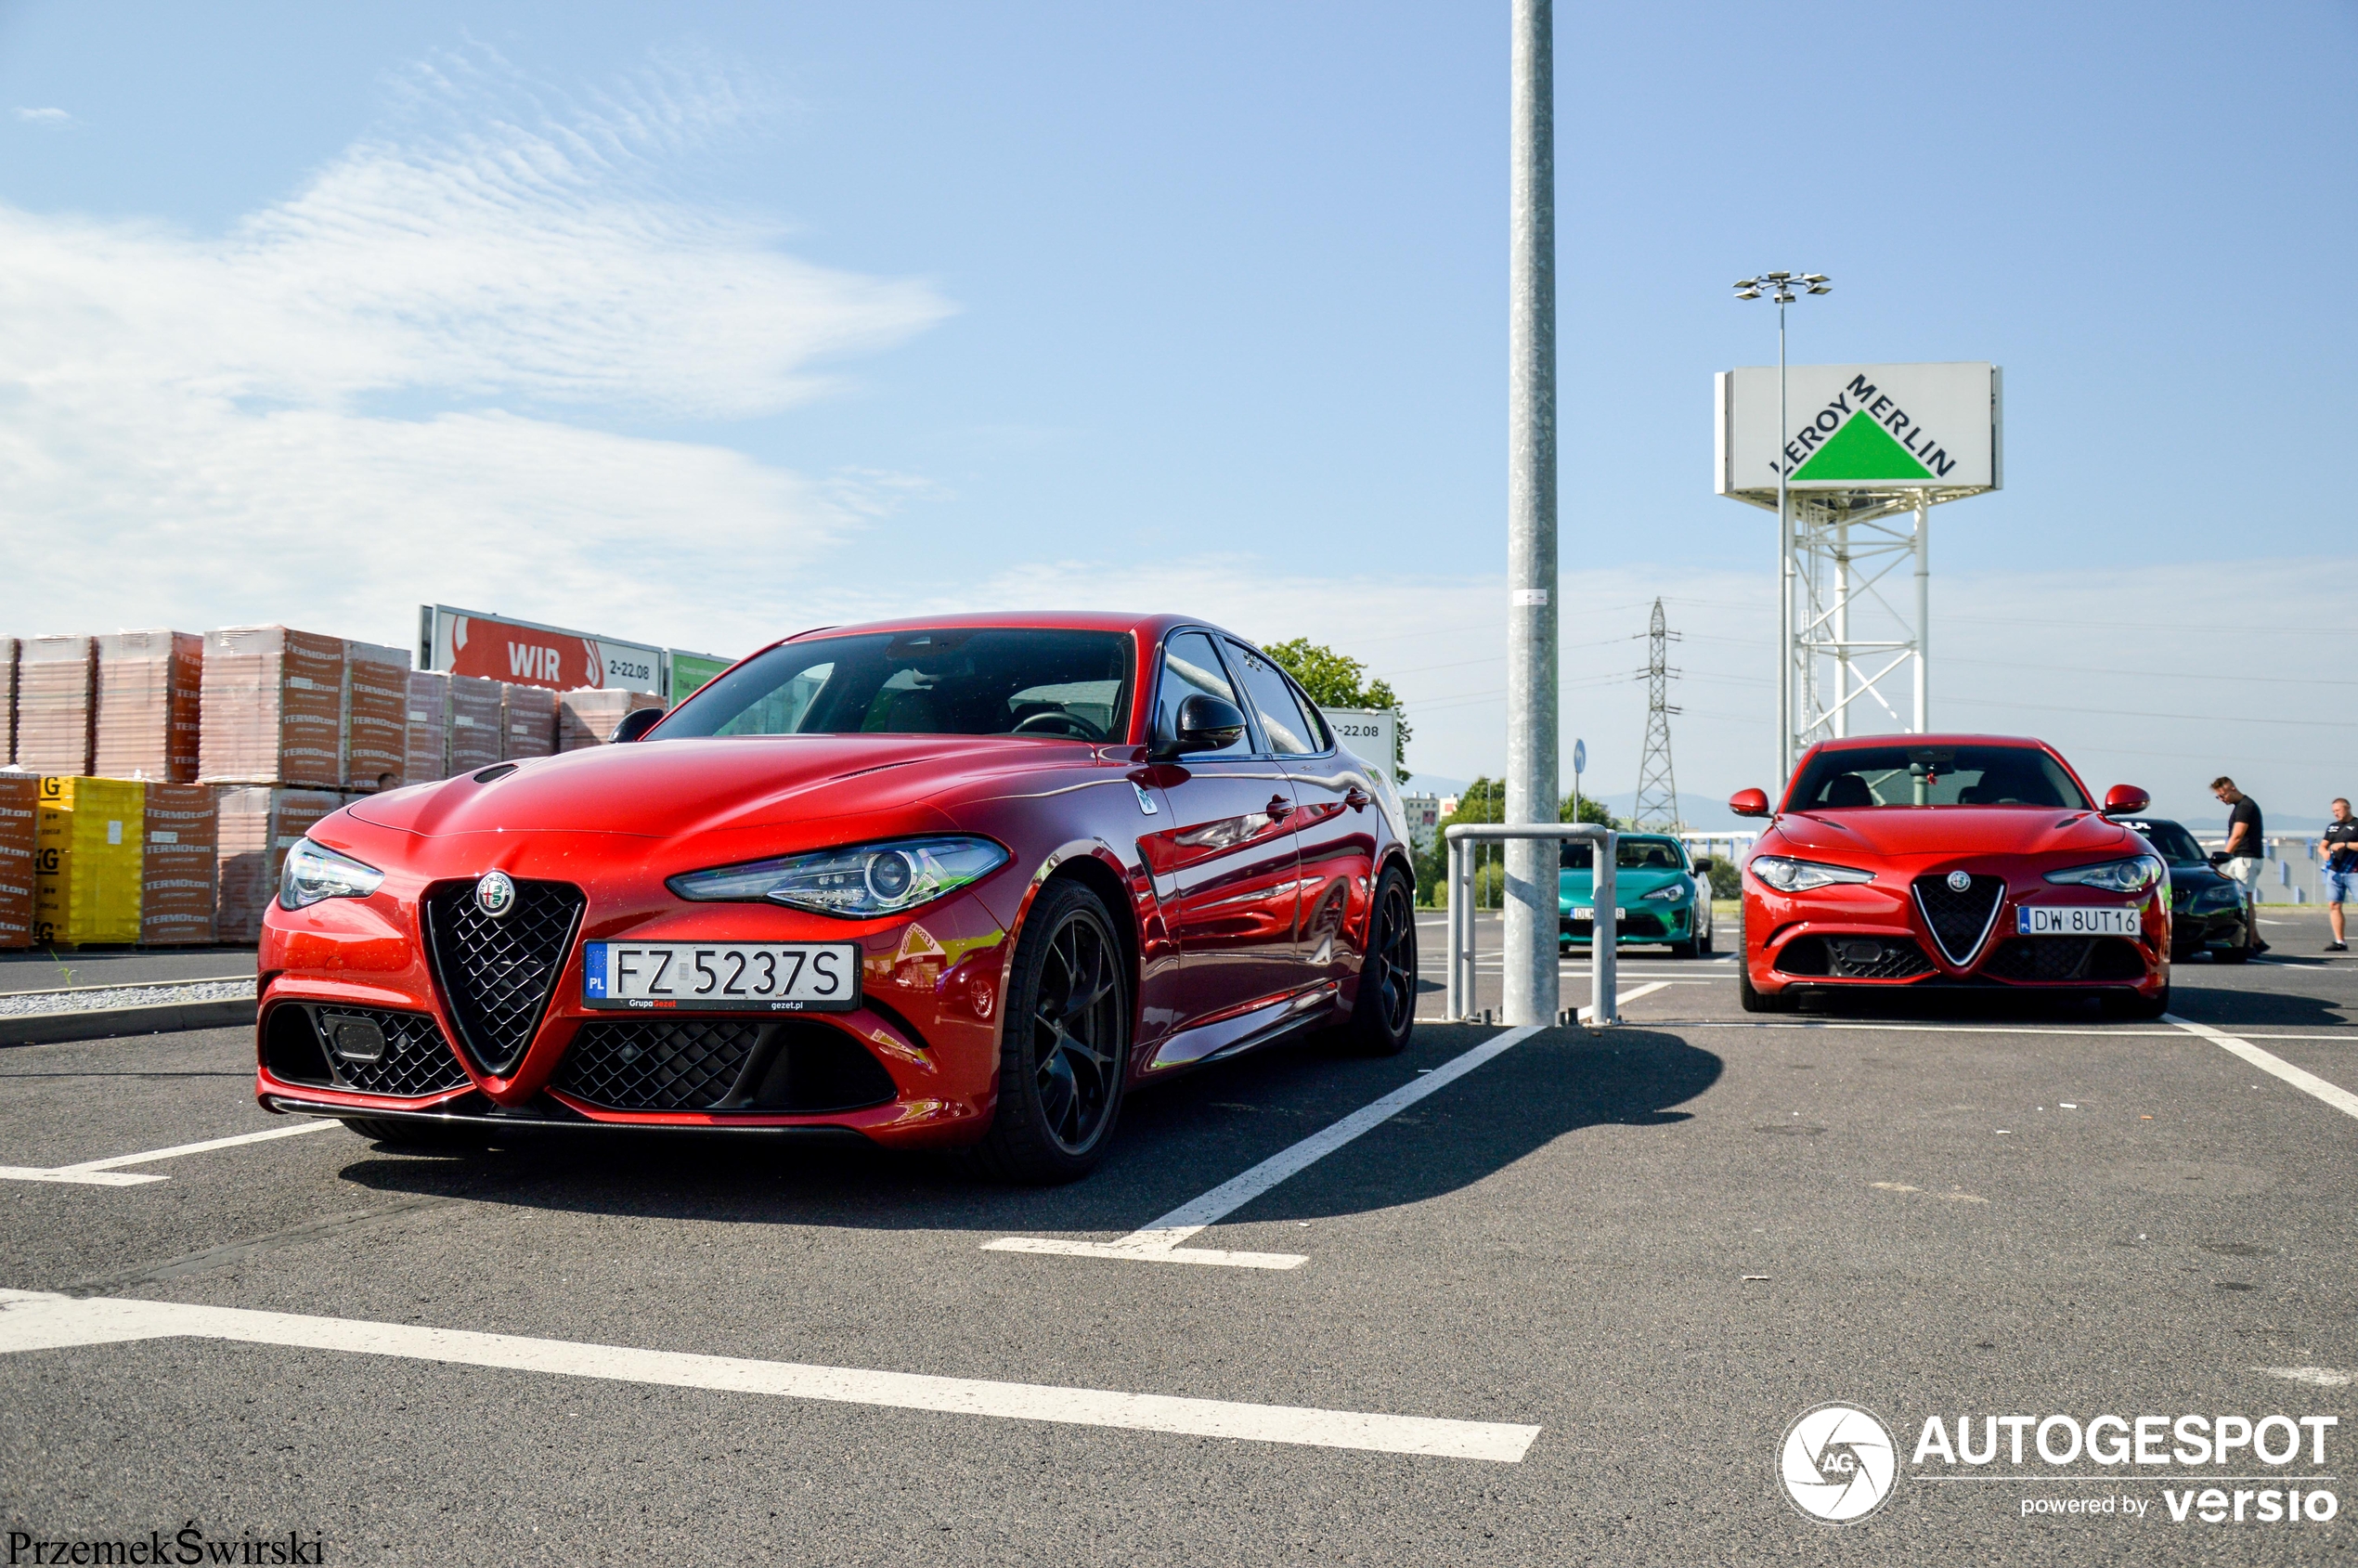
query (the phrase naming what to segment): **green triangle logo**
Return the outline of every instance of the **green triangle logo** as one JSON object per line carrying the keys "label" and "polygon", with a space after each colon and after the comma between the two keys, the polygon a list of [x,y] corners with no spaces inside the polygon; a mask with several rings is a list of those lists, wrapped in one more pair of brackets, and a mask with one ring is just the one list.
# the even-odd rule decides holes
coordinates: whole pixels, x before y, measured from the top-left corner
{"label": "green triangle logo", "polygon": [[1828,481],[1909,481],[1931,479],[1932,475],[1923,464],[1875,421],[1857,412],[1813,453],[1791,476],[1794,482]]}

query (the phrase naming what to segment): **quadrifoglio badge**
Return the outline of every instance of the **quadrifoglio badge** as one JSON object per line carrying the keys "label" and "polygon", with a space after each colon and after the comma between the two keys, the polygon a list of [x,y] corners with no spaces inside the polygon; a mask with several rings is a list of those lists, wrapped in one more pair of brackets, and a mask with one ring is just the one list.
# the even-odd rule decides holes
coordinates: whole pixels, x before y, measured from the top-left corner
{"label": "quadrifoglio badge", "polygon": [[2058,1516],[2193,1526],[2298,1528],[2330,1523],[2340,1511],[2328,1440],[2340,1424],[2339,1416],[2272,1414],[1971,1414],[1924,1417],[1903,1466],[1892,1430],[1864,1406],[1827,1403],[1805,1412],[1787,1428],[1776,1457],[1782,1492],[1798,1512],[1838,1526],[1868,1519],[1902,1489],[1971,1482],[1970,1494],[2004,1496],[2006,1509],[2024,1518]]}

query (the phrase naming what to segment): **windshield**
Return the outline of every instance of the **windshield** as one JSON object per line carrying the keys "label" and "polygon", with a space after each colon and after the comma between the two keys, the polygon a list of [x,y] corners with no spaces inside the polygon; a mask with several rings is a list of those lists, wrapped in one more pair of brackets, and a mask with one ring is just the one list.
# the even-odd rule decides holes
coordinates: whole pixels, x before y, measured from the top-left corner
{"label": "windshield", "polygon": [[953,628],[797,641],[778,646],[704,687],[680,706],[650,738],[871,733],[986,735],[1015,734],[1102,742],[1125,736],[1130,708],[1132,638],[1114,631]]}
{"label": "windshield", "polygon": [[2062,765],[2043,749],[2026,746],[1893,746],[1852,747],[1820,752],[1799,778],[1787,809],[1795,810],[1863,809],[1909,806],[2001,805],[2087,810],[2091,804]]}
{"label": "windshield", "polygon": [[[1681,845],[1673,838],[1632,838],[1624,836],[1617,841],[1615,857],[1616,870],[1648,870],[1678,871],[1686,869]],[[1566,872],[1588,872],[1593,869],[1594,852],[1591,843],[1569,841],[1562,845],[1561,868]]]}
{"label": "windshield", "polygon": [[2119,824],[2142,836],[2165,861],[2174,866],[2208,865],[2208,857],[2192,835],[2178,823],[2165,821],[2116,819]]}

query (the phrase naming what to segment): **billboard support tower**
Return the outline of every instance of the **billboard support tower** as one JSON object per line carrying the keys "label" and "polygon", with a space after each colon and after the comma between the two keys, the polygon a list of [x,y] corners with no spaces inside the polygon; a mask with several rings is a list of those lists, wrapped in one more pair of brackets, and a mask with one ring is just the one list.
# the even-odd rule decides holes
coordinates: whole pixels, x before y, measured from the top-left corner
{"label": "billboard support tower", "polygon": [[1666,644],[1678,635],[1667,630],[1661,599],[1655,599],[1650,622],[1648,667],[1649,697],[1647,720],[1632,826],[1675,832],[1682,828],[1672,762],[1668,717],[1680,710],[1666,702],[1666,683],[1672,673],[1666,663]]}
{"label": "billboard support tower", "polygon": [[[1511,826],[1558,821],[1558,738],[1557,474],[1551,0],[1513,0],[1510,88],[1509,469],[1507,777],[1504,819]],[[1559,842],[1551,838],[1509,838],[1505,845],[1502,1015],[1509,1025],[1548,1025],[1556,1020],[1559,996]]]}
{"label": "billboard support tower", "polygon": [[[1933,506],[2002,487],[2002,372],[1990,363],[1786,366],[1732,370],[1718,375],[1717,492],[1780,514],[1777,785],[1781,788],[1800,753],[1820,740],[1886,729],[1920,732],[1929,730],[1929,516]],[[1767,275],[1746,283],[1790,292],[1812,275]]]}

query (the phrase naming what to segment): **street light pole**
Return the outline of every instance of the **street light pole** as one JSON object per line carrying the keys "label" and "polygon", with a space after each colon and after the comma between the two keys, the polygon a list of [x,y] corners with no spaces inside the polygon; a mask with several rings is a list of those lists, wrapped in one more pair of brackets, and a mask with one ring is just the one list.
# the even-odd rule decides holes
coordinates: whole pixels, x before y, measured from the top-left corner
{"label": "street light pole", "polygon": [[[1558,567],[1551,0],[1513,0],[1510,103],[1509,450],[1508,718],[1505,823],[1525,825],[1558,822],[1558,606],[1553,600]],[[1559,843],[1524,837],[1505,843],[1502,1017],[1509,1025],[1548,1025],[1556,1019],[1559,998]]]}
{"label": "street light pole", "polygon": [[1779,594],[1776,713],[1778,728],[1776,786],[1780,795],[1795,761],[1794,554],[1788,493],[1788,463],[1783,449],[1788,430],[1787,390],[1786,308],[1796,299],[1796,286],[1812,295],[1831,293],[1830,280],[1825,275],[1774,271],[1739,281],[1735,286],[1738,300],[1758,299],[1764,292],[1772,292],[1779,312],[1779,414],[1775,467],[1778,477],[1778,589]]}

